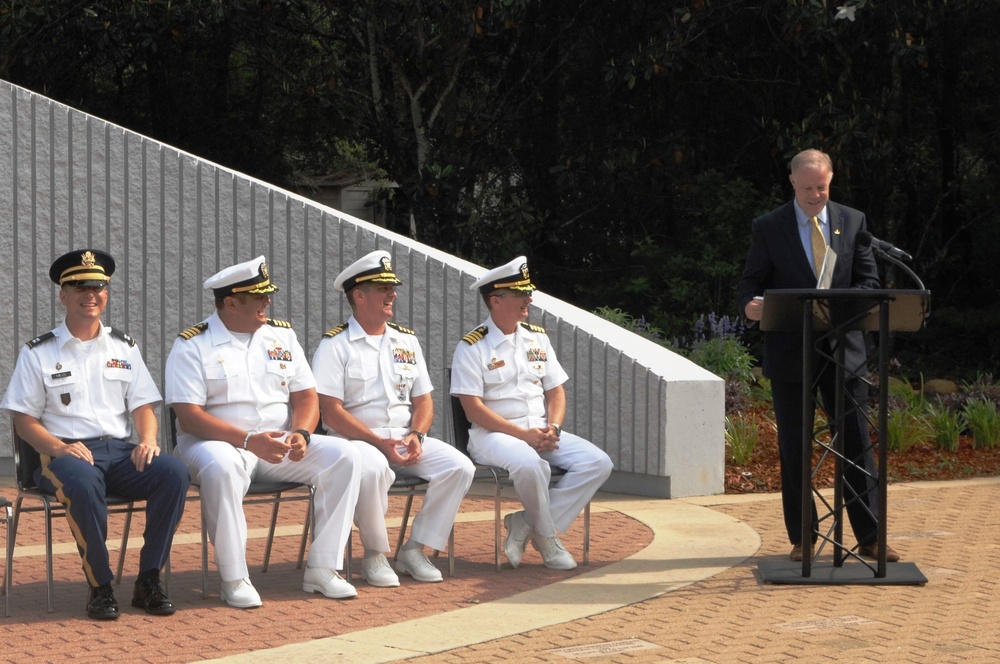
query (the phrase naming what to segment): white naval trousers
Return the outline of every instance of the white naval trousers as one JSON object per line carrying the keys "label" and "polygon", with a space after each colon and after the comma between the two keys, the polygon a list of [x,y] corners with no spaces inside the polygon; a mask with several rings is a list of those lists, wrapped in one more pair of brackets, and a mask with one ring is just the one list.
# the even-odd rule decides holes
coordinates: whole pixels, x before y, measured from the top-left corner
{"label": "white naval trousers", "polygon": [[[508,471],[516,493],[524,508],[525,520],[541,537],[552,537],[567,530],[592,497],[609,477],[613,467],[612,461],[604,451],[579,436],[562,431],[557,450],[539,453],[523,441],[510,435],[474,427],[470,433],[469,454],[480,464],[501,467]],[[556,483],[550,487],[551,464],[567,471]]]}
{"label": "white naval trousers", "polygon": [[[386,553],[390,550],[385,520],[388,504],[387,494],[396,476],[420,477],[429,481],[422,507],[412,523],[410,539],[439,551],[446,550],[448,539],[461,503],[473,480],[475,466],[466,456],[447,443],[430,437],[425,437],[420,460],[412,466],[390,466],[384,454],[373,446],[363,441],[353,441],[360,452],[362,468],[359,498],[354,518],[364,549]],[[381,437],[402,438],[408,430],[401,429],[375,428],[372,432]]]}
{"label": "white naval trousers", "polygon": [[246,561],[247,525],[242,503],[251,481],[294,481],[315,486],[315,530],[308,554],[308,566],[339,570],[343,568],[344,554],[358,497],[361,459],[354,446],[348,445],[341,439],[320,435],[312,435],[305,457],[296,463],[286,458],[278,464],[268,463],[250,452],[221,441],[178,442],[177,454],[188,467],[193,484],[198,484],[209,537],[215,548],[215,559],[222,581],[233,581],[250,577]]}

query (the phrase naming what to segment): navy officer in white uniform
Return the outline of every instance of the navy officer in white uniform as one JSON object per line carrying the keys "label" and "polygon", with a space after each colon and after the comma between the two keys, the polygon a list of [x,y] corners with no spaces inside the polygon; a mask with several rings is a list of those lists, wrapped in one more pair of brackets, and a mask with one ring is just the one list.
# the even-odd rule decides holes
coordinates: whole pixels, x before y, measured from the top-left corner
{"label": "navy officer in white uniform", "polygon": [[[565,532],[612,472],[612,462],[606,453],[587,440],[561,429],[567,407],[563,384],[569,377],[561,366],[543,328],[526,322],[534,289],[524,255],[489,271],[469,288],[479,291],[490,313],[485,322],[460,340],[453,357],[451,394],[458,396],[471,424],[468,449],[475,462],[507,469],[524,509],[505,515],[505,553],[513,568],[519,565],[529,539],[541,554],[546,568],[565,570],[576,568],[576,562],[560,541],[558,532]],[[566,469],[566,474],[550,487],[551,465]]]}
{"label": "navy officer in white uniform", "polygon": [[328,431],[356,443],[363,459],[361,494],[354,518],[366,553],[362,563],[362,577],[371,585],[388,587],[400,585],[386,558],[389,547],[385,523],[387,492],[397,473],[429,480],[422,508],[413,521],[410,538],[397,553],[396,571],[422,582],[440,582],[443,576],[424,554],[424,546],[444,551],[462,500],[470,486],[475,472],[473,463],[453,446],[426,435],[433,421],[432,385],[416,333],[393,322],[396,286],[402,283],[393,271],[389,252],[380,250],[367,254],[342,271],[335,280],[335,289],[344,292],[353,312],[349,320],[325,333],[312,359],[323,422]]}
{"label": "navy officer in white uniform", "polygon": [[201,492],[201,504],[222,582],[221,598],[235,608],[254,608],[263,603],[249,577],[246,561],[247,525],[241,502],[252,480],[301,482],[315,486],[314,536],[309,552],[302,590],[336,598],[356,597],[356,589],[339,575],[358,494],[360,459],[352,444],[326,436],[311,436],[319,415],[314,376],[290,323],[269,318],[270,295],[279,289],[270,279],[264,256],[219,271],[203,283],[213,293],[216,310],[208,319],[179,333],[166,362],[166,403],[174,409],[178,421],[177,454],[186,463]]}
{"label": "navy officer in white uniform", "polygon": [[[100,620],[118,619],[119,610],[111,585],[113,578],[107,547],[107,494],[146,501],[146,526],[132,605],[154,615],[171,615],[176,609],[159,584],[159,571],[166,563],[174,533],[183,513],[189,478],[183,463],[168,455],[161,455],[157,440],[158,428],[154,405],[162,400],[134,339],[117,328],[106,326],[100,321],[109,301],[108,285],[116,265],[111,255],[94,248],[68,252],[53,262],[48,275],[60,287],[59,298],[66,312],[62,325],[28,342],[21,352],[0,408],[12,415],[18,435],[40,454],[41,466],[35,477],[37,485],[67,506],[67,518],[82,557],[84,572],[90,587],[87,605],[88,617]],[[130,412],[139,442],[131,442]]]}

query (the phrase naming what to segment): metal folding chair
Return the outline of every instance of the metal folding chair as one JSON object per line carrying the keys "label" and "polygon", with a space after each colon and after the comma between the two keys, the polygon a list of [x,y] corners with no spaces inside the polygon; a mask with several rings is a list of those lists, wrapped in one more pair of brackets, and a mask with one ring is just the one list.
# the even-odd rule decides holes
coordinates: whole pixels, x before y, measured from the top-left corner
{"label": "metal folding chair", "polygon": [[[14,505],[12,521],[8,535],[7,577],[5,582],[7,589],[7,602],[9,606],[10,587],[13,574],[13,550],[22,513],[45,512],[45,534],[48,612],[54,612],[52,523],[53,517],[66,515],[65,506],[52,494],[42,491],[37,485],[34,478],[35,471],[41,466],[40,454],[19,436],[11,417],[11,428],[14,452],[15,473],[18,492]],[[133,511],[143,507],[136,507],[135,502],[145,502],[107,494],[106,499],[109,514],[126,514],[119,554],[115,583],[121,582]],[[25,499],[40,501],[40,506],[24,506]]]}

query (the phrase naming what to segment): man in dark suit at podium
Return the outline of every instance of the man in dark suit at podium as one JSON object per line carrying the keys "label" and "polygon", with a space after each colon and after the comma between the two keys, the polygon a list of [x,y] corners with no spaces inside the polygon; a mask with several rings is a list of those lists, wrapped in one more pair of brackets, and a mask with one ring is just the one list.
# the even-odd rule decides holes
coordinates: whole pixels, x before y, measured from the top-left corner
{"label": "man in dark suit at podium", "polygon": [[[815,289],[827,246],[837,255],[830,288],[877,288],[881,285],[871,248],[856,245],[856,234],[867,227],[864,213],[828,200],[833,174],[831,157],[819,150],[805,150],[792,158],[790,178],[795,199],[753,220],[752,241],[737,293],[738,302],[748,320],[760,321],[763,310],[762,296],[767,289]],[[763,373],[771,382],[780,453],[782,501],[786,528],[792,547],[790,560],[802,560],[802,509],[803,353],[801,332],[764,331]],[[877,525],[880,512],[873,481],[857,468],[845,466],[844,479],[861,498],[847,504],[848,518],[858,542],[858,554],[874,558],[878,555]],[[862,377],[866,372],[866,352],[863,332],[853,330],[845,335],[845,361],[848,371],[846,382],[845,409],[850,410],[852,402],[867,404],[868,388]],[[857,408],[845,417],[844,448],[846,459],[853,460],[875,477],[876,470],[865,412]],[[826,413],[835,412],[835,366],[815,354],[813,366]],[[899,555],[886,544],[887,562],[899,561]],[[817,530],[817,514],[814,501],[812,508],[812,532]],[[850,490],[846,492],[845,501],[852,499]]]}

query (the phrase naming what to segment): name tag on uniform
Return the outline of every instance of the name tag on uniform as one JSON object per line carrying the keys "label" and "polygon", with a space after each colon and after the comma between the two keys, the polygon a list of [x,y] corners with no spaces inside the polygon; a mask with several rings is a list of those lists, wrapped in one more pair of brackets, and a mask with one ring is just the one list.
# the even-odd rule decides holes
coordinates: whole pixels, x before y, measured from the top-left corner
{"label": "name tag on uniform", "polygon": [[70,377],[73,373],[70,371],[66,371],[62,372],[51,374],[51,379],[58,379]]}
{"label": "name tag on uniform", "polygon": [[487,366],[487,370],[495,370],[505,366],[505,360],[497,360],[495,357]]}

